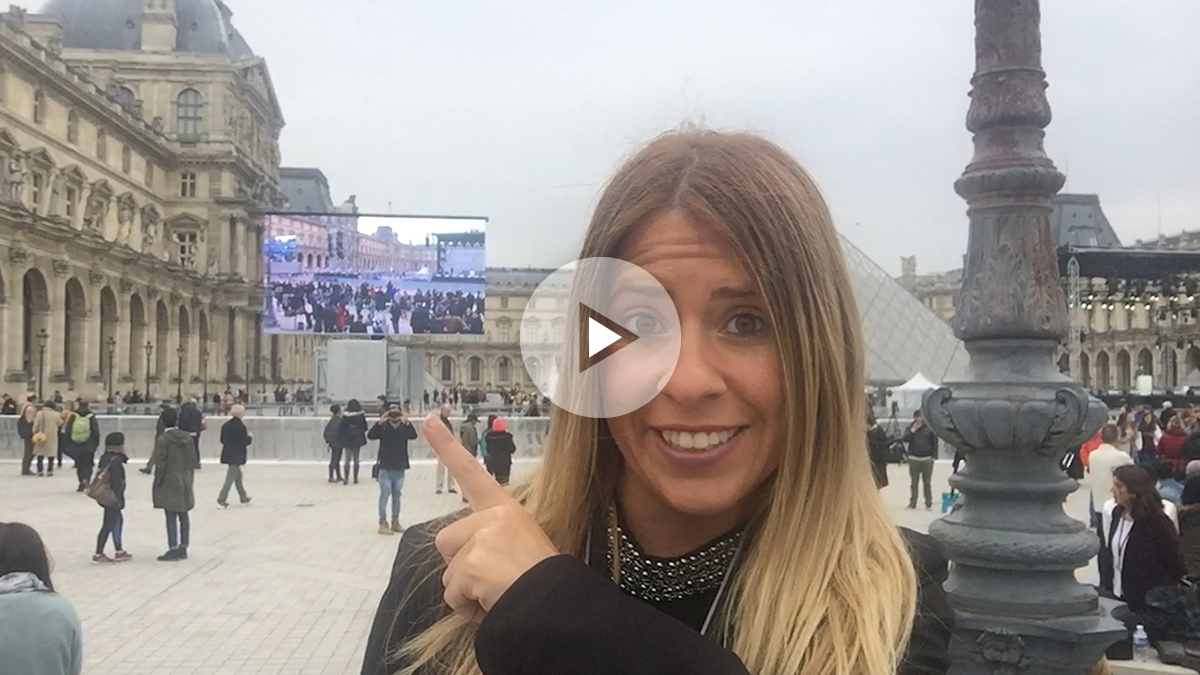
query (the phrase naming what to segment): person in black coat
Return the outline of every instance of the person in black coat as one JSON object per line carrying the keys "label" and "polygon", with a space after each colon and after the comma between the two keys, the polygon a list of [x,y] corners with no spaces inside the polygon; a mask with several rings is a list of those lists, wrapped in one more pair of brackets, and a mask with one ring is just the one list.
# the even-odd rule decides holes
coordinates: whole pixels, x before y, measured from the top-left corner
{"label": "person in black coat", "polygon": [[234,405],[231,409],[231,418],[222,425],[220,433],[222,448],[220,462],[227,466],[226,478],[218,496],[218,504],[224,508],[228,506],[227,499],[231,486],[236,486],[241,504],[248,504],[251,500],[244,487],[242,466],[246,464],[249,446],[252,442],[252,437],[243,420],[245,409],[242,405]]}
{"label": "person in black coat", "polygon": [[[125,562],[133,557],[123,549],[123,510],[125,506],[126,475],[125,466],[128,460],[124,448],[125,438],[122,432],[111,432],[104,438],[105,449],[97,468],[98,473],[107,472],[107,482],[117,500],[113,506],[102,506],[104,512],[102,525],[97,537],[96,549],[93,558],[93,563]],[[115,548],[114,558],[106,557],[105,551],[110,534]]]}
{"label": "person in black coat", "polygon": [[342,410],[340,405],[334,404],[330,406],[331,416],[324,427],[323,438],[330,453],[328,483],[343,482],[341,467],[342,445],[340,434],[340,429],[342,418]]}
{"label": "person in black coat", "polygon": [[[82,492],[86,490],[95,466],[97,452],[101,441],[99,424],[86,401],[81,401],[67,422],[61,427],[60,452],[74,460],[78,483],[77,491]],[[78,435],[84,440],[77,440]]]}
{"label": "person in black coat", "polygon": [[358,478],[361,448],[366,444],[366,434],[368,425],[361,403],[356,399],[350,399],[347,404],[346,410],[341,417],[339,437],[345,458],[343,484],[349,484],[351,473],[351,465],[353,462],[353,483],[358,484]]}
{"label": "person in black coat", "polygon": [[485,437],[486,451],[485,464],[489,473],[493,475],[500,485],[507,485],[509,482],[512,462],[512,458],[515,452],[515,444],[511,433],[507,432],[505,420],[498,416],[492,421],[491,426]]}
{"label": "person in black coat", "polygon": [[1152,588],[1163,586],[1178,586],[1188,571],[1175,525],[1165,513],[1162,499],[1156,490],[1154,478],[1141,466],[1119,466],[1113,473],[1113,496],[1117,503],[1105,532],[1104,547],[1098,558],[1102,589],[1118,599],[1125,601],[1133,613],[1144,611],[1146,594]]}
{"label": "person in black coat", "polygon": [[[474,647],[483,673],[557,674],[565,663],[575,675],[651,675],[685,672],[691,675],[750,675],[735,655],[695,629],[706,618],[690,610],[659,611],[626,594],[602,573],[607,564],[602,549],[589,562],[566,554],[548,560],[521,576],[481,623]],[[368,639],[361,675],[389,675],[399,668],[396,649],[451,612],[443,601],[442,572],[447,568],[434,543],[435,534],[457,516],[450,516],[408,529],[401,540],[387,588],[381,600]],[[907,651],[897,675],[945,674],[950,666],[947,651],[955,616],[942,587],[948,576],[948,562],[940,544],[929,536],[900,528],[918,573],[919,605]],[[614,633],[621,649],[581,650],[587,644],[576,636]]]}
{"label": "person in black coat", "polygon": [[[404,483],[405,473],[410,467],[408,448],[409,441],[417,438],[417,431],[398,404],[391,404],[388,410],[383,413],[371,428],[367,438],[379,441],[375,472],[380,489],[378,505],[379,529],[380,534],[394,534],[402,531],[399,520],[401,491]],[[387,519],[387,508],[389,497],[391,501],[391,518],[390,527]]]}
{"label": "person in black coat", "polygon": [[881,489],[889,485],[887,471],[890,442],[887,434],[878,424],[873,415],[868,415],[868,448],[871,460],[872,472],[877,488]]}

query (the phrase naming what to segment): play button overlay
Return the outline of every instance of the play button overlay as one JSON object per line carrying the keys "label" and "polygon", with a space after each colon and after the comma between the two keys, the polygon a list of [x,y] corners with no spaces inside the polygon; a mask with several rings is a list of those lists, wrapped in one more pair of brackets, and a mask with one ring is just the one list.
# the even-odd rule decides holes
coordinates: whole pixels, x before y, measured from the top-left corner
{"label": "play button overlay", "polygon": [[[588,258],[575,261],[553,272],[536,287],[521,315],[519,330],[524,369],[536,388],[557,406],[587,418],[608,418],[627,414],[642,407],[662,391],[675,369],[680,349],[679,315],[665,288],[645,270],[628,262],[611,258]],[[514,323],[500,311],[499,326]]]}
{"label": "play button overlay", "polygon": [[586,353],[580,355],[580,364],[581,372],[599,363],[634,341],[638,339],[637,335],[615,323],[586,305],[581,304],[579,312],[582,338],[579,342],[581,349],[585,349]]}

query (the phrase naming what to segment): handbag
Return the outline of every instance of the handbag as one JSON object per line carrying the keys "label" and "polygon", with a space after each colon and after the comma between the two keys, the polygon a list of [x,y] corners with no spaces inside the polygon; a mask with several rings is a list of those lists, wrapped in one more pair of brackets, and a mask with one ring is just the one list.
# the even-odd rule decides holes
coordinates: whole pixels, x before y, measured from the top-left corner
{"label": "handbag", "polygon": [[372,466],[371,475],[372,479],[378,480],[380,468],[378,463],[376,463]]}
{"label": "handbag", "polygon": [[86,490],[86,495],[94,500],[104,507],[111,508],[117,506],[118,502],[117,498],[109,482],[109,473],[107,467],[98,472],[93,477]]}

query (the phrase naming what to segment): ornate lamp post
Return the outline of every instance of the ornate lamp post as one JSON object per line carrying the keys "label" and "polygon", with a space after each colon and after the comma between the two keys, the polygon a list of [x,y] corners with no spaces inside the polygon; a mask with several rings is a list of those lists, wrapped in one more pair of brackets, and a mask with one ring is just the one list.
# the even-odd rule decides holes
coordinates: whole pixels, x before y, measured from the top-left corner
{"label": "ornate lamp post", "polygon": [[1065,450],[1089,437],[1107,418],[1104,405],[1058,371],[1052,355],[1067,331],[1067,318],[1050,230],[1051,199],[1065,181],[1043,150],[1044,129],[1051,120],[1041,59],[1039,0],[975,0],[976,63],[966,127],[974,134],[975,156],[954,186],[967,203],[970,226],[966,270],[954,327],[970,354],[970,375],[928,394],[922,407],[931,426],[943,439],[967,454],[967,469],[950,480],[963,494],[960,508],[932,524],[929,530],[944,546],[954,564],[945,588],[958,614],[952,653],[955,675],[1018,673],[1025,675],[1084,673],[1099,660],[1105,648],[1125,633],[1107,613],[1114,603],[1099,600],[1094,590],[1075,581],[1075,569],[1085,566],[1099,548],[1096,533],[1063,513],[1064,499],[1079,486],[1058,468]]}
{"label": "ornate lamp post", "polygon": [[111,403],[114,400],[115,388],[114,366],[115,362],[115,355],[117,342],[115,337],[110,336],[106,342],[108,359],[107,363],[108,389],[108,399]]}
{"label": "ornate lamp post", "polygon": [[148,340],[143,347],[146,354],[145,376],[146,398],[146,402],[152,402],[151,387],[151,369],[152,357],[154,349],[154,345]]}
{"label": "ornate lamp post", "polygon": [[182,403],[182,387],[184,375],[184,365],[187,352],[187,348],[181,344],[177,349],[178,362],[177,393],[177,403]]}
{"label": "ornate lamp post", "polygon": [[44,382],[44,370],[45,356],[49,335],[44,326],[36,335],[38,343],[39,355],[38,366],[37,389],[37,393],[39,401],[44,401],[44,396],[43,388]]}
{"label": "ornate lamp post", "polygon": [[267,373],[269,366],[269,358],[265,355],[260,355],[260,370],[259,374],[260,386],[260,395],[264,396],[266,395]]}
{"label": "ornate lamp post", "polygon": [[202,348],[200,352],[200,359],[203,391],[204,405],[207,406],[209,402],[208,397],[208,363],[209,353],[207,348]]}

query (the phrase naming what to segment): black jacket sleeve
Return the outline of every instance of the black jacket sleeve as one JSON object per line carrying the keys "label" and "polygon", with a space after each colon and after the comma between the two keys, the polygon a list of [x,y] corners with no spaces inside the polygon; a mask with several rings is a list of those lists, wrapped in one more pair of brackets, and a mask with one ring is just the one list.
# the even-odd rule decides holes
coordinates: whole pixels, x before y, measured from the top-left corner
{"label": "black jacket sleeve", "polygon": [[451,520],[441,519],[408,528],[401,537],[392,570],[389,584],[382,597],[369,635],[361,671],[361,675],[390,675],[404,665],[395,655],[396,649],[450,613],[444,602],[441,574],[445,566],[433,543],[436,532]]}
{"label": "black jacket sleeve", "polygon": [[919,587],[918,608],[907,652],[897,675],[945,675],[951,666],[948,650],[955,617],[942,586],[948,577],[948,562],[940,544],[932,537],[901,528],[900,532],[908,547],[917,573]]}
{"label": "black jacket sleeve", "polygon": [[113,459],[108,466],[109,485],[118,501],[117,507],[122,510],[125,506],[126,475],[124,462],[118,459]]}
{"label": "black jacket sleeve", "polygon": [[541,562],[518,579],[491,609],[479,628],[475,642],[477,660],[484,675],[609,675],[616,672],[625,675],[750,675],[736,655],[678,621],[621,591],[614,583],[573,556],[560,555]]}
{"label": "black jacket sleeve", "polygon": [[383,424],[377,423],[372,425],[366,437],[371,440],[377,440],[381,438],[383,429]]}

